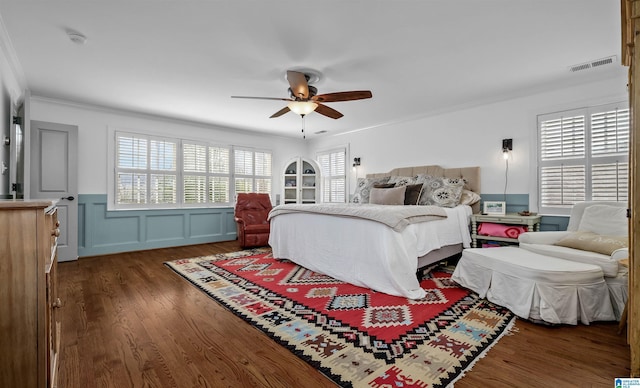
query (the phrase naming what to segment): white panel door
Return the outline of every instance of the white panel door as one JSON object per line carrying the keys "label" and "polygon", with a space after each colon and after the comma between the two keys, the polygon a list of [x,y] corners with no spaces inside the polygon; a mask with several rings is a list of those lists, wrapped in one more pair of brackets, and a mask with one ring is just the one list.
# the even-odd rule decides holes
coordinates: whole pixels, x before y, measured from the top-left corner
{"label": "white panel door", "polygon": [[58,239],[58,261],[78,260],[78,209],[77,200],[78,194],[77,177],[78,173],[77,160],[78,126],[44,122],[32,120],[30,124],[30,153],[31,163],[30,176],[31,198],[57,200],[58,218],[60,222],[60,235]]}

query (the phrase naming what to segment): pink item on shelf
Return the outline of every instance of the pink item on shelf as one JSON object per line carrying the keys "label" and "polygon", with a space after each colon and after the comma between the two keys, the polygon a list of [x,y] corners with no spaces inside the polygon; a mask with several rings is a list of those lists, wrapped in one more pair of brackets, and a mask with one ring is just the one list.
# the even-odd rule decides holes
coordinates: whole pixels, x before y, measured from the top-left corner
{"label": "pink item on shelf", "polygon": [[518,225],[508,225],[492,223],[482,222],[478,227],[478,234],[482,235],[500,237],[513,238],[517,238],[522,233],[527,232],[527,227]]}

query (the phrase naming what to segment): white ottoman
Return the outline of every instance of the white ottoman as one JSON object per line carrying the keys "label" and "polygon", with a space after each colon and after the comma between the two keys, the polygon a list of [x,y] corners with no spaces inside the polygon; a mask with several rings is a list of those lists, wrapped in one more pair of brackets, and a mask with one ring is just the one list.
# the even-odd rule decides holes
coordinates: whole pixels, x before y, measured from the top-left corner
{"label": "white ottoman", "polygon": [[521,318],[556,324],[577,324],[578,320],[584,324],[588,324],[593,321],[612,321],[616,319],[602,270],[599,266],[546,256],[515,247],[501,247],[497,248],[472,248],[464,250],[451,278],[464,287],[470,289],[494,303],[507,308]]}

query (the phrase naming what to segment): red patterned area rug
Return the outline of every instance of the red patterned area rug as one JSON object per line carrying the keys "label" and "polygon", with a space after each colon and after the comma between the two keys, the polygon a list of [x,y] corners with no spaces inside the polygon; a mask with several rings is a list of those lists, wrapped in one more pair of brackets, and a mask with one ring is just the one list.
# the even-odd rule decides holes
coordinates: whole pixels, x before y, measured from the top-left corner
{"label": "red patterned area rug", "polygon": [[427,298],[415,300],[380,293],[339,281],[296,265],[290,261],[273,259],[270,249],[255,249],[225,254],[172,261],[166,264],[231,311],[259,329],[320,371],[337,384],[346,387],[445,387],[457,380],[503,335],[509,331],[514,321],[514,315],[508,310],[481,299],[475,294],[460,287],[450,279],[450,271],[436,267],[420,284],[427,292]]}

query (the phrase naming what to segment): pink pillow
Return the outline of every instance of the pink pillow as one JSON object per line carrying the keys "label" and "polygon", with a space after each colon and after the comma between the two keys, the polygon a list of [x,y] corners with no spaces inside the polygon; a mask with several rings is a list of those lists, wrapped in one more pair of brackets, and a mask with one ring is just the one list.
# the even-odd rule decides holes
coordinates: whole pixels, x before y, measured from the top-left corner
{"label": "pink pillow", "polygon": [[482,222],[478,227],[478,234],[481,235],[493,236],[497,237],[516,238],[522,233],[527,232],[527,226],[512,225],[508,225],[492,223]]}

